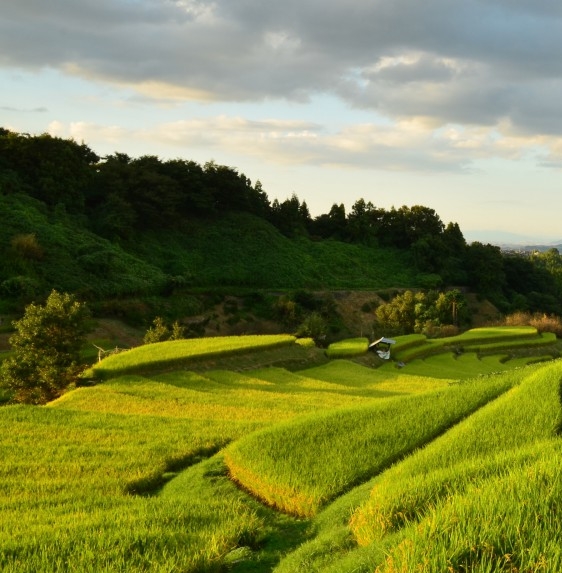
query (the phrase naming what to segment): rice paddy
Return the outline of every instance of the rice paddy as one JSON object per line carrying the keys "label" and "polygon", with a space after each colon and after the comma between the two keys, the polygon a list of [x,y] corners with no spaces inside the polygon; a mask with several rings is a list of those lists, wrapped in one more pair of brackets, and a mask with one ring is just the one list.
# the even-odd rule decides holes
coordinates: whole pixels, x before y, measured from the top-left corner
{"label": "rice paddy", "polygon": [[[529,363],[551,357],[548,346],[534,350],[535,331],[498,329],[464,336],[465,344],[478,344],[480,351],[453,352],[444,344],[441,351],[410,360],[399,369],[393,360],[375,369],[341,358],[310,368],[259,367],[236,371],[225,368],[233,354],[266,352],[273,346],[296,347],[294,338],[200,341],[198,349],[166,343],[138,350],[131,359],[126,352],[100,364],[101,383],[71,391],[45,407],[8,405],[0,408],[0,570],[11,573],[108,572],[287,572],[494,571],[559,571],[562,567],[558,513],[562,509],[560,428],[562,424],[560,389],[562,362]],[[394,350],[418,349],[428,344],[417,336],[397,340]],[[533,352],[515,358],[511,350],[525,339]],[[482,354],[482,344],[500,349]]]}

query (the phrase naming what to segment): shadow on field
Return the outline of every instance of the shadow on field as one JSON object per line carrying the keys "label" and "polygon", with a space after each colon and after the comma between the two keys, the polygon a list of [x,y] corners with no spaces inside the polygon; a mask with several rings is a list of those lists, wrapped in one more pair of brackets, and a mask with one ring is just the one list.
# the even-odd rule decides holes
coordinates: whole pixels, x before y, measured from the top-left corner
{"label": "shadow on field", "polygon": [[273,571],[283,557],[297,549],[300,545],[314,537],[310,521],[272,512],[263,506],[258,512],[265,514],[264,518],[270,527],[261,540],[258,547],[251,549],[247,547],[240,547],[233,551],[225,557],[224,562],[229,573],[263,573]]}
{"label": "shadow on field", "polygon": [[172,479],[180,472],[214,455],[228,444],[227,442],[207,448],[201,448],[189,454],[166,460],[165,466],[160,468],[153,473],[131,482],[125,486],[125,493],[129,495],[148,497],[154,496],[158,494],[163,486]]}

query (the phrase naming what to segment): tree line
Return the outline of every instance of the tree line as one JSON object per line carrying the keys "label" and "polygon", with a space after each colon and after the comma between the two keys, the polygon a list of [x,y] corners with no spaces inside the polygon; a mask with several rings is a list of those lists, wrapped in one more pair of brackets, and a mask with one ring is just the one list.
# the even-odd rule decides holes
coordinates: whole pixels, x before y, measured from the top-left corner
{"label": "tree line", "polygon": [[410,251],[417,268],[431,288],[451,285],[468,287],[490,298],[503,309],[562,314],[562,260],[556,249],[530,257],[507,257],[495,246],[478,242],[467,244],[457,223],[444,223],[433,209],[419,205],[385,209],[359,198],[347,212],[344,204],[334,204],[327,213],[312,217],[306,203],[294,195],[282,201],[269,199],[259,180],[254,183],[236,169],[210,161],[202,165],[190,160],[180,159],[163,160],[153,154],[134,158],[119,152],[101,158],[85,144],[44,134],[36,136],[16,133],[0,127],[0,194],[25,194],[42,202],[47,209],[65,212],[83,221],[85,226],[97,234],[112,241],[134,240],[135,235],[146,230],[181,229],[197,219],[216,218],[230,212],[243,212],[265,219],[288,238],[303,237],[313,240],[333,240],[362,245],[368,248],[390,248]]}

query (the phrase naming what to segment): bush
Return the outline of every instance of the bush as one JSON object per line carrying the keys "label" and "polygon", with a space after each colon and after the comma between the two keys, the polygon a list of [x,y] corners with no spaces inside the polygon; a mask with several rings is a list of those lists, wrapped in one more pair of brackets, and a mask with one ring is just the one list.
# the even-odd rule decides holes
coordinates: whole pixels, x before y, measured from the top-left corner
{"label": "bush", "polygon": [[504,321],[506,326],[522,326],[527,325],[532,326],[537,329],[538,332],[543,333],[549,332],[556,334],[557,337],[562,337],[562,317],[538,313],[532,314],[528,312],[519,311],[506,316]]}
{"label": "bush", "polygon": [[174,322],[171,328],[167,326],[161,317],[156,317],[153,322],[153,324],[146,333],[143,339],[144,344],[149,344],[158,342],[162,342],[170,340],[178,340],[186,338],[185,332],[185,328],[180,325],[178,321]]}
{"label": "bush", "polygon": [[18,255],[25,259],[38,261],[44,259],[44,249],[39,243],[34,233],[28,234],[19,234],[13,237],[11,241],[11,247]]}
{"label": "bush", "polygon": [[551,316],[544,314],[542,315],[538,314],[534,314],[529,324],[537,329],[538,332],[543,333],[549,332],[556,334],[557,337],[562,337],[562,318],[557,316]]}
{"label": "bush", "polygon": [[296,336],[300,338],[312,338],[317,345],[321,345],[326,338],[328,326],[325,320],[319,312],[313,312],[308,315],[299,327],[297,331]]}
{"label": "bush", "polygon": [[89,312],[85,305],[77,301],[73,295],[57,293],[54,289],[44,305],[31,304],[27,306],[23,318],[15,322],[16,333],[9,339],[14,353],[3,362],[0,368],[0,381],[14,392],[13,399],[18,402],[42,404],[59,397],[65,389],[76,382],[81,369],[79,365],[80,351],[89,327],[88,322]]}

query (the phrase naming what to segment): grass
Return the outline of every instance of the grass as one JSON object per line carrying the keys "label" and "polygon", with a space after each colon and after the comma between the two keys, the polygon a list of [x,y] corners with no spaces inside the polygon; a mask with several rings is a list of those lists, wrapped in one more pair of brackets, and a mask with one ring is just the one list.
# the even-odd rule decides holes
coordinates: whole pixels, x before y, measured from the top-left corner
{"label": "grass", "polygon": [[312,378],[339,385],[345,388],[350,392],[363,391],[366,387],[395,394],[406,394],[423,392],[445,386],[454,379],[444,379],[435,377],[419,375],[395,368],[393,364],[387,363],[381,368],[373,369],[345,360],[334,360],[326,364],[300,371],[300,374],[306,375]]}
{"label": "grass", "polygon": [[359,338],[355,338],[347,339],[330,344],[326,351],[326,355],[330,358],[344,358],[363,355],[368,351],[368,346],[369,342],[367,338],[361,337]]}
{"label": "grass", "polygon": [[[217,449],[237,435],[236,431],[202,421],[156,416],[119,415],[70,410],[55,407],[45,408],[10,406],[1,409],[0,428],[5,438],[2,443],[0,511],[0,570],[13,572],[66,571],[71,563],[74,571],[136,571],[147,570],[163,571],[175,569],[196,570],[204,556],[206,562],[217,557],[221,547],[233,545],[238,539],[237,530],[251,528],[251,515],[240,514],[236,505],[227,510],[220,528],[187,509],[195,500],[168,502],[133,494],[149,493],[164,483],[166,474],[198,461],[201,455]],[[213,536],[216,551],[207,542]]]}
{"label": "grass", "polygon": [[276,426],[250,435],[230,445],[225,452],[229,472],[236,481],[266,503],[288,513],[304,517],[314,516],[323,505],[384,469],[404,455],[432,439],[456,422],[510,387],[509,380],[494,381],[486,380],[464,385],[455,385],[432,392],[409,397],[397,397],[346,410],[340,409],[333,413],[321,414]]}
{"label": "grass", "polygon": [[132,372],[142,372],[148,370],[177,368],[181,365],[193,361],[228,355],[295,344],[295,337],[290,335],[249,335],[245,336],[217,337],[193,339],[186,339],[143,345],[121,353],[111,355],[94,365],[86,375],[105,379]]}
{"label": "grass", "polygon": [[[224,572],[337,572],[412,570],[431,562],[432,570],[483,571],[501,558],[500,549],[512,550],[514,568],[540,571],[540,559],[558,571],[557,548],[548,542],[560,535],[553,520],[536,521],[550,507],[557,511],[559,450],[555,433],[561,424],[559,389],[562,368],[557,361],[496,373],[517,364],[498,355],[476,359],[476,353],[463,354],[465,372],[478,373],[477,379],[453,384],[455,357],[444,354],[411,363],[401,370],[388,363],[375,370],[347,360],[334,360],[305,370],[291,371],[278,367],[259,367],[258,355],[290,358],[287,350],[295,345],[240,354],[218,355],[186,363],[200,369],[124,375],[90,387],[77,388],[46,407],[8,406],[0,408],[0,456],[0,570],[14,573],[147,571]],[[229,478],[234,451],[238,465],[249,472],[257,467],[262,486],[285,487],[284,502],[305,499],[306,519],[279,514],[236,487]],[[317,349],[298,347],[298,362],[318,354]],[[414,371],[415,364],[433,363],[432,376]],[[513,388],[474,413],[469,413],[505,388]],[[454,519],[461,514],[472,527],[463,529]],[[521,507],[510,507],[510,494],[522,500]],[[477,519],[488,507],[492,508],[485,524]],[[439,548],[453,560],[443,566]],[[452,537],[434,533],[433,522]],[[475,551],[466,553],[467,541],[474,540]],[[224,369],[228,365],[244,368],[243,372]],[[513,533],[518,526],[523,535],[519,541]],[[523,557],[517,543],[530,549]],[[382,533],[377,522],[389,523]]]}
{"label": "grass", "polygon": [[[430,444],[366,483],[353,489],[329,505],[312,520],[310,528],[314,533],[293,552],[286,555],[275,569],[274,573],[360,573],[390,571],[450,571],[457,573],[468,571],[558,571],[559,547],[551,541],[558,539],[555,527],[542,536],[527,529],[519,541],[536,553],[541,546],[542,555],[532,567],[511,570],[505,560],[500,566],[481,567],[476,559],[462,566],[435,559],[441,548],[446,556],[455,552],[448,539],[452,530],[466,528],[465,544],[479,537],[473,535],[481,528],[482,547],[474,546],[473,556],[494,546],[494,537],[489,535],[494,529],[513,530],[525,523],[535,527],[537,517],[546,505],[538,496],[543,496],[551,502],[557,503],[555,471],[540,484],[535,483],[526,491],[522,481],[521,499],[536,500],[538,504],[522,501],[525,509],[537,508],[536,512],[517,511],[517,505],[510,508],[509,494],[504,497],[504,507],[490,503],[497,511],[480,513],[476,510],[462,520],[458,520],[460,509],[452,509],[449,523],[442,522],[434,527],[431,513],[426,522],[425,539],[415,536],[421,525],[414,521],[357,545],[357,514],[363,513],[377,490],[382,503],[390,496],[387,507],[392,508],[392,499],[399,499],[402,491],[405,499],[415,498],[419,481],[427,474],[442,472],[442,477],[462,468],[470,450],[477,451],[483,435],[492,438],[481,454],[484,459],[494,450],[497,457],[495,465],[500,474],[510,473],[515,466],[512,458],[520,451],[519,464],[523,469],[529,460],[550,456],[555,463],[560,459],[558,438],[553,438],[556,418],[560,415],[560,405],[556,395],[557,378],[562,367],[560,363],[538,365],[494,376],[506,377],[512,380],[514,388],[464,420]],[[422,549],[417,556],[420,560],[398,561],[395,557],[419,545]],[[465,497],[465,502],[478,501],[480,490],[474,489]],[[536,397],[543,406],[537,409],[532,395],[535,383],[542,387]],[[371,527],[379,527],[380,518],[376,514],[367,520]],[[480,473],[480,485],[486,484],[485,473]],[[428,498],[425,502],[430,511],[435,504]],[[468,483],[477,476],[467,471]],[[512,414],[526,406],[521,416]],[[475,468],[469,457],[467,466]],[[504,445],[509,452],[502,456]],[[494,488],[493,484],[489,491],[492,498]],[[521,393],[517,387],[523,381]],[[401,509],[397,508],[396,514],[399,518]],[[352,529],[348,526],[353,515]]]}
{"label": "grass", "polygon": [[[450,379],[465,379],[485,374],[490,374],[515,369],[540,360],[550,360],[553,356],[528,356],[511,359],[507,354],[496,354],[480,357],[476,352],[467,352],[462,354],[444,353],[429,356],[423,359],[415,359],[405,365],[402,371],[411,375]],[[383,369],[388,370],[391,366],[384,365]]]}
{"label": "grass", "polygon": [[500,327],[486,327],[472,329],[456,336],[436,339],[427,339],[423,341],[419,337],[423,335],[411,335],[406,341],[401,344],[403,336],[397,338],[397,344],[393,351],[393,357],[399,361],[407,362],[417,358],[421,358],[453,348],[475,351],[485,350],[495,352],[516,346],[524,347],[538,345],[549,345],[556,342],[556,335],[539,335],[535,327],[527,326],[504,326]]}
{"label": "grass", "polygon": [[[228,444],[263,427],[320,410],[336,409],[387,394],[374,387],[350,394],[347,386],[331,384],[277,368],[268,368],[261,371],[239,373],[217,370],[201,374],[184,370],[146,377],[128,374],[91,387],[77,388],[46,407],[11,406],[0,409],[0,429],[3,433],[0,506],[2,516],[0,569],[7,571],[64,571],[67,563],[72,562],[78,571],[101,571],[182,570],[186,571],[217,570],[222,559],[240,544],[258,545],[266,525],[256,517],[255,503],[231,485],[220,457],[213,462],[197,463]],[[178,498],[166,493],[183,481],[184,487]],[[166,485],[183,467],[181,474]],[[277,520],[268,514],[269,523]],[[51,552],[59,557],[49,560]]]}
{"label": "grass", "polygon": [[[504,522],[505,518],[520,513],[513,502],[528,491],[527,478],[536,472],[551,471],[543,468],[560,448],[559,440],[555,437],[560,418],[560,377],[562,373],[562,363],[558,361],[551,364],[502,375],[517,376],[521,384],[401,464],[377,478],[369,500],[354,515],[352,525],[358,541],[363,545],[374,543],[396,529],[406,528],[406,540],[395,547],[381,571],[410,570],[445,570],[447,566],[442,557],[451,554],[433,541],[429,542],[429,536],[441,536],[440,531],[446,531],[450,539],[460,536],[453,544],[463,537],[462,530],[488,530],[487,542],[490,548],[499,547],[505,530],[515,530],[529,520]],[[476,537],[464,536],[466,556],[470,555],[470,544],[477,548],[472,558],[476,561],[483,560],[474,570],[482,570],[488,558],[477,553],[481,550]],[[491,554],[499,559],[508,554],[524,557],[526,544],[534,544],[528,530],[519,538],[518,545],[503,555]],[[527,513],[539,517],[542,503],[535,503],[545,490],[542,485],[529,497]],[[485,500],[490,503],[488,510],[483,510],[479,488],[487,491]],[[472,519],[467,523],[458,517],[472,512]],[[420,569],[415,560],[428,562],[432,565]],[[416,545],[416,551],[403,555],[405,548]],[[545,478],[544,487],[552,488],[552,478]],[[555,533],[549,524],[546,538]],[[447,515],[449,522],[438,524]],[[458,564],[451,570],[464,570]],[[491,504],[494,489],[497,499]],[[544,570],[554,571],[556,567]]]}

